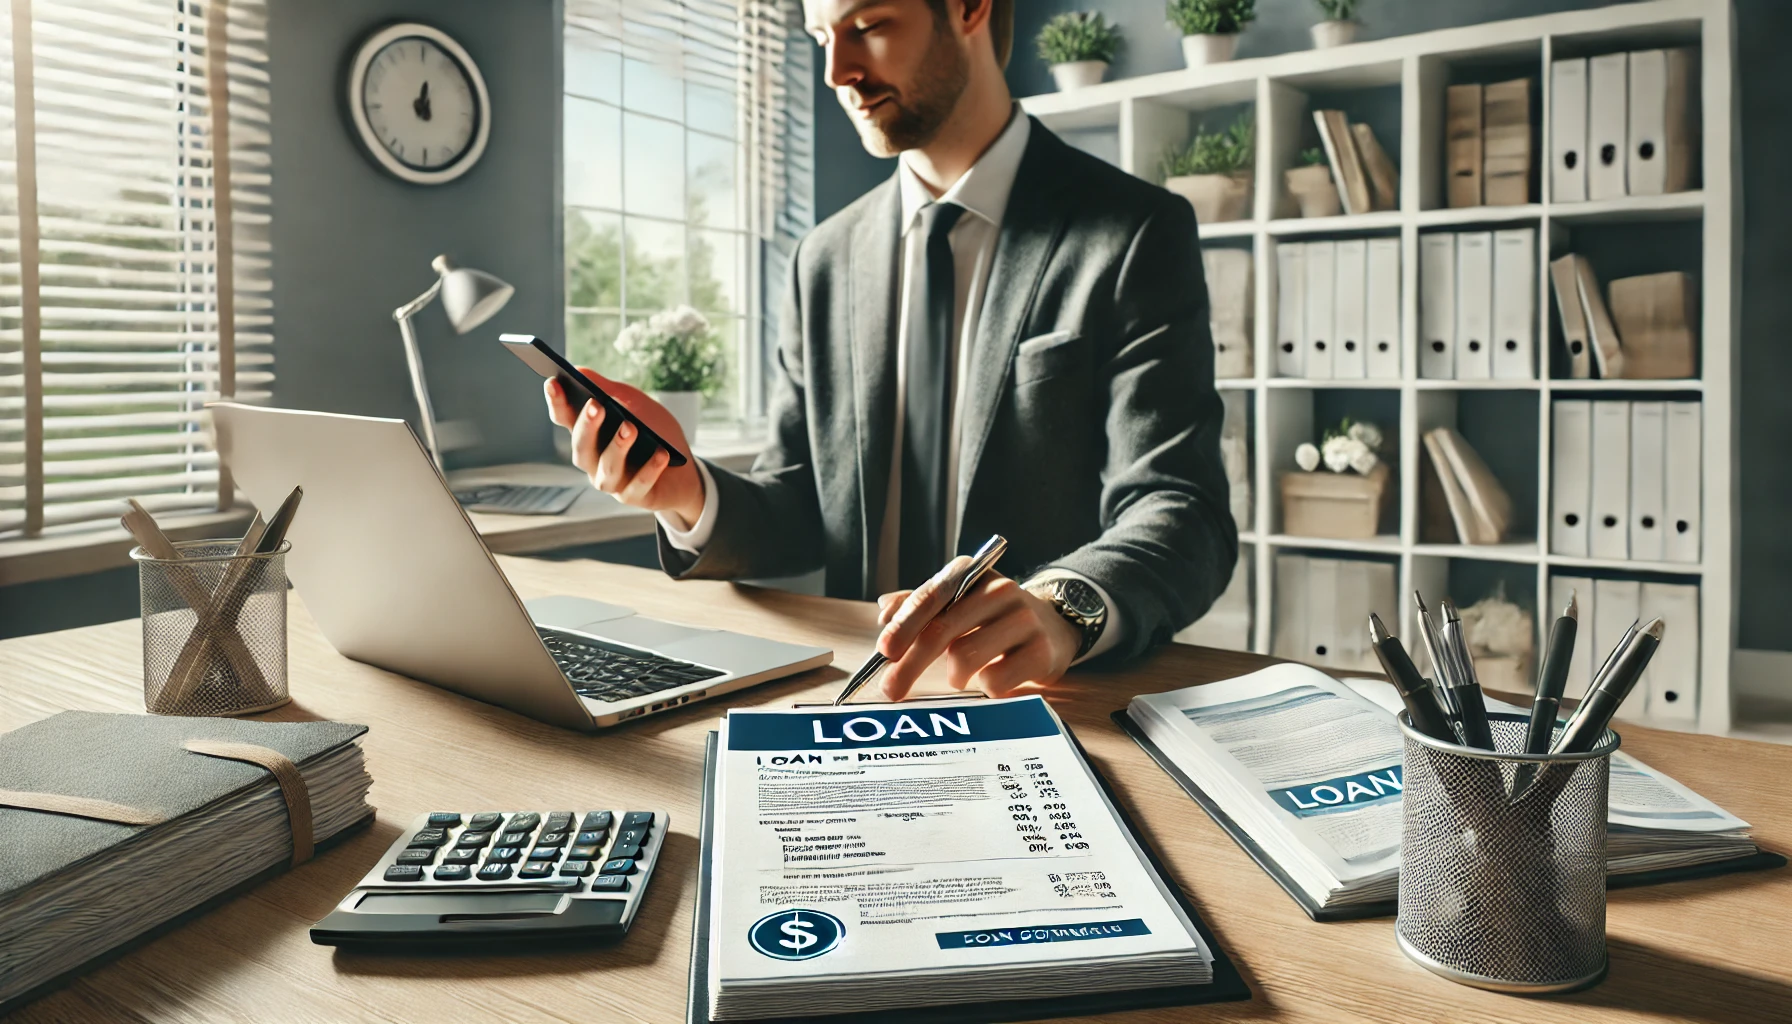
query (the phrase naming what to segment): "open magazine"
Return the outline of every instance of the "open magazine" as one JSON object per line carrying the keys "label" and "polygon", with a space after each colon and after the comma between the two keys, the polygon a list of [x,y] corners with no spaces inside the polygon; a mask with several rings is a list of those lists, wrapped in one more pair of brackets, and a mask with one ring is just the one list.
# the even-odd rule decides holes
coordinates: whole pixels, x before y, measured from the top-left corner
{"label": "open magazine", "polygon": [[[1387,903],[1397,898],[1404,746],[1394,717],[1401,705],[1392,687],[1379,680],[1341,681],[1305,665],[1282,664],[1229,680],[1134,698],[1125,713],[1165,762],[1198,789],[1281,870],[1284,886],[1307,906],[1328,909]],[[1607,872],[1614,875],[1690,867],[1757,855],[1745,822],[1620,750],[1611,759]],[[1526,715],[1527,711],[1488,697],[1488,712]]]}

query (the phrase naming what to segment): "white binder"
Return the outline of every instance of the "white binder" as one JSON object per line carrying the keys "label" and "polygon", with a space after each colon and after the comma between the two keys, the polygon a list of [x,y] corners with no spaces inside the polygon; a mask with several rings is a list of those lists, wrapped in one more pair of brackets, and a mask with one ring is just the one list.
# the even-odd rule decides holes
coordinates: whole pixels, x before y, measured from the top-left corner
{"label": "white binder", "polygon": [[1552,290],[1562,330],[1563,339],[1570,365],[1569,377],[1573,379],[1589,379],[1591,375],[1591,346],[1585,309],[1580,297],[1578,259],[1573,253],[1550,262]]}
{"label": "white binder", "polygon": [[1591,402],[1584,400],[1562,400],[1554,402],[1552,409],[1552,437],[1553,459],[1551,483],[1551,506],[1550,549],[1553,554],[1582,557],[1589,554],[1588,522],[1591,490]]}
{"label": "white binder", "polygon": [[1659,561],[1664,560],[1664,491],[1666,402],[1635,401],[1631,407],[1631,485],[1629,519],[1629,556],[1634,560]]}
{"label": "white binder", "polygon": [[1419,369],[1421,378],[1450,379],[1455,378],[1456,284],[1456,238],[1450,232],[1420,235]]}
{"label": "white binder", "polygon": [[1623,401],[1600,401],[1592,403],[1591,496],[1589,531],[1589,552],[1594,558],[1629,559],[1628,530],[1628,509],[1630,494],[1630,403]]}
{"label": "white binder", "polygon": [[1587,197],[1587,163],[1586,156],[1588,103],[1586,58],[1574,58],[1554,61],[1551,72],[1551,201],[1560,203],[1584,201]]}
{"label": "white binder", "polygon": [[1699,587],[1694,584],[1676,584],[1644,582],[1640,590],[1640,617],[1646,622],[1655,617],[1663,618],[1667,630],[1639,685],[1648,687],[1648,712],[1651,718],[1684,722],[1696,722],[1699,687]]}
{"label": "white binder", "polygon": [[[1593,582],[1595,598],[1592,619],[1593,632],[1591,658],[1594,672],[1617,645],[1622,636],[1640,616],[1640,584],[1637,580],[1599,579]],[[1647,689],[1639,683],[1619,707],[1616,718],[1635,721],[1648,713]]]}
{"label": "white binder", "polygon": [[1538,292],[1536,228],[1523,228],[1496,232],[1494,238],[1492,362],[1492,376],[1497,379],[1522,380],[1535,378],[1534,353],[1538,319],[1536,305]]}
{"label": "white binder", "polygon": [[1664,559],[1671,562],[1698,563],[1701,559],[1702,458],[1702,402],[1667,402],[1665,435],[1664,484]]}
{"label": "white binder", "polygon": [[1491,342],[1493,331],[1493,236],[1491,232],[1465,232],[1457,235],[1456,339],[1455,376],[1459,379],[1488,379],[1492,377]]}
{"label": "white binder", "polygon": [[1307,657],[1307,582],[1309,558],[1294,554],[1277,554],[1274,564],[1275,600],[1271,650],[1272,656],[1288,659],[1301,659]]}
{"label": "white binder", "polygon": [[1549,606],[1546,615],[1540,616],[1545,622],[1545,638],[1559,613],[1567,606],[1571,593],[1576,600],[1578,615],[1576,633],[1568,678],[1565,684],[1563,697],[1582,698],[1590,684],[1593,668],[1591,652],[1594,616],[1594,585],[1591,577],[1551,576]]}
{"label": "white binder", "polygon": [[1308,379],[1331,379],[1334,375],[1334,355],[1336,348],[1336,241],[1306,243],[1306,346],[1304,360],[1304,373]]}
{"label": "white binder", "polygon": [[1299,660],[1314,664],[1328,665],[1335,664],[1338,657],[1338,637],[1339,561],[1327,558],[1309,558],[1307,568],[1306,595],[1307,626],[1306,647]]}
{"label": "white binder", "polygon": [[1336,590],[1332,608],[1333,620],[1329,635],[1334,645],[1325,659],[1328,663],[1337,667],[1374,670],[1375,656],[1368,643],[1366,623],[1370,609],[1370,570],[1374,563],[1356,560],[1335,560]]}
{"label": "white binder", "polygon": [[1362,239],[1336,242],[1335,311],[1333,377],[1347,379],[1363,379],[1366,375],[1367,321],[1367,241]]}
{"label": "white binder", "polygon": [[1401,378],[1401,242],[1399,238],[1375,238],[1368,241],[1367,294],[1367,337],[1366,376],[1371,379],[1392,380]]}
{"label": "white binder", "polygon": [[1275,364],[1278,377],[1303,377],[1305,316],[1305,245],[1298,243],[1282,243],[1277,248],[1277,286],[1278,292]]}
{"label": "white binder", "polygon": [[1629,54],[1629,91],[1627,165],[1628,191],[1631,195],[1660,194],[1685,190],[1691,183],[1693,141],[1696,131],[1691,103],[1691,91],[1696,70],[1692,49],[1636,51]]}
{"label": "white binder", "polygon": [[1594,57],[1589,60],[1588,161],[1587,197],[1592,200],[1619,198],[1627,194],[1628,60],[1628,54],[1618,53]]}

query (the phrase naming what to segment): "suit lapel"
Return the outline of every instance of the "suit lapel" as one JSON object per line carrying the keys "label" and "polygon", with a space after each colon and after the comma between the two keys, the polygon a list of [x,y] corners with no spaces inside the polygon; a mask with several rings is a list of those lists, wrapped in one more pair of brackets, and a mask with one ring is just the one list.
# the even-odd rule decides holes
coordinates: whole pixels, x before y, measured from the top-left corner
{"label": "suit lapel", "polygon": [[897,341],[896,337],[897,273],[900,239],[900,195],[894,175],[879,189],[856,232],[851,251],[849,276],[852,371],[857,433],[856,446],[864,546],[860,589],[868,592],[875,575],[874,563],[887,504],[894,439]]}
{"label": "suit lapel", "polygon": [[1028,322],[1042,275],[1062,236],[1070,209],[1056,194],[1062,186],[1061,163],[1055,153],[1065,145],[1035,119],[1003,218],[962,394],[960,438],[960,462],[957,521],[962,522],[977,469],[1006,386],[1015,349]]}

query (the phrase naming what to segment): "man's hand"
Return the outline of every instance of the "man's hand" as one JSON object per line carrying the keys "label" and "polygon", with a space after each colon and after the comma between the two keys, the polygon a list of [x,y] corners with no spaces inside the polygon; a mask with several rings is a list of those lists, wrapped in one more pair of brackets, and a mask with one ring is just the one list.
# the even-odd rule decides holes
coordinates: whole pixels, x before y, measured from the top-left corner
{"label": "man's hand", "polygon": [[878,639],[878,650],[892,662],[881,681],[885,697],[892,701],[904,700],[923,671],[944,653],[947,661],[949,685],[958,690],[974,683],[991,697],[1009,696],[1025,683],[1050,684],[1068,669],[1082,640],[1078,630],[1049,603],[1022,590],[1015,581],[992,572],[951,607],[941,611],[950,596],[941,579],[968,556],[961,556],[916,590],[895,592],[879,597],[879,622],[884,628]]}
{"label": "man's hand", "polygon": [[[582,410],[575,410],[557,380],[549,379],[543,385],[551,421],[571,430],[572,463],[589,477],[593,486],[629,505],[657,512],[670,512],[682,518],[687,528],[699,519],[705,501],[702,480],[693,461],[668,470],[669,454],[661,447],[637,470],[626,465],[626,457],[639,435],[633,425],[624,421],[603,451],[598,451],[598,437],[606,415],[603,405],[589,399]],[[676,419],[661,405],[633,386],[604,378],[588,367],[578,368],[661,437],[687,451],[690,447]]]}

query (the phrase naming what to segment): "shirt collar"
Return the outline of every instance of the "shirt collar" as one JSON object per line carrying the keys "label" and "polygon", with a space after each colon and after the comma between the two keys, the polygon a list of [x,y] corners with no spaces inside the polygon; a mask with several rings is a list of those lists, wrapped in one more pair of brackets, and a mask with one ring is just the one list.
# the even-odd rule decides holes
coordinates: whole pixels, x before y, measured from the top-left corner
{"label": "shirt collar", "polygon": [[[1017,104],[1005,129],[974,164],[938,200],[955,203],[992,224],[1000,223],[1030,135],[1030,120]],[[936,200],[904,158],[899,160],[898,176],[901,202],[901,215],[905,234],[921,208]]]}

